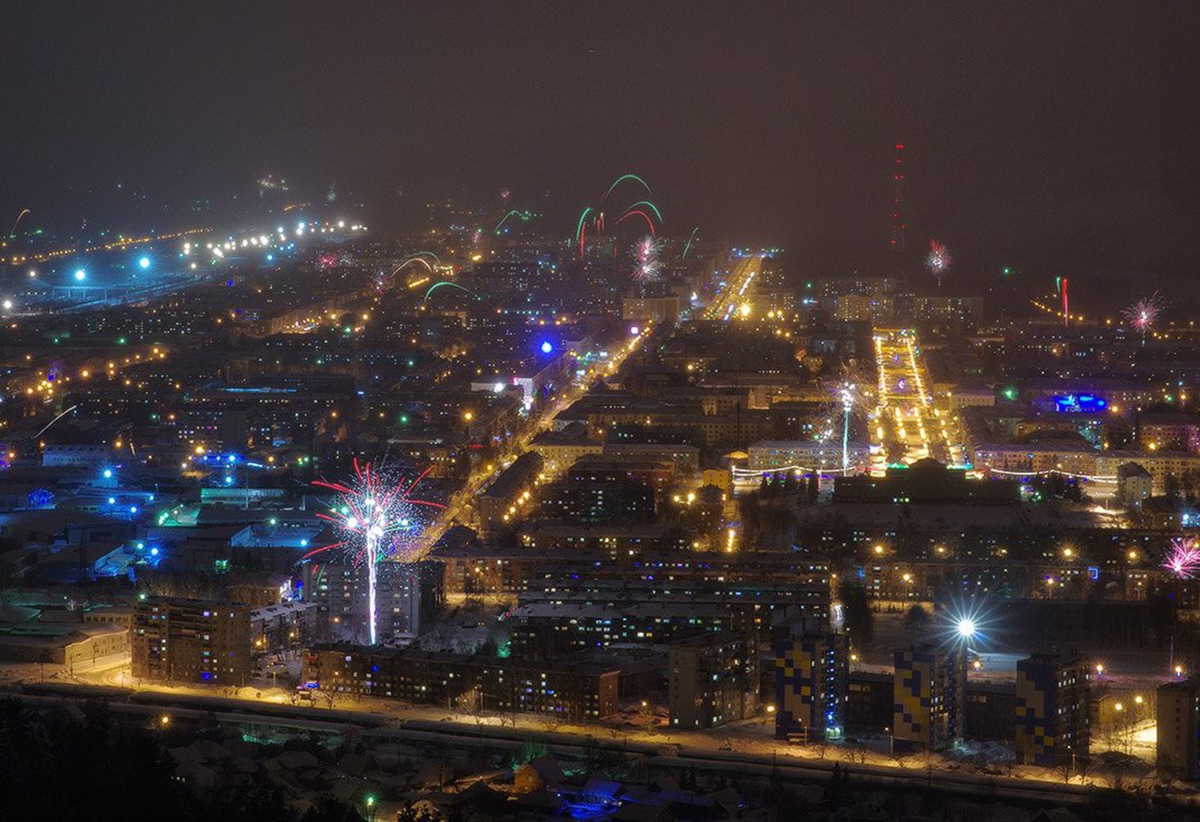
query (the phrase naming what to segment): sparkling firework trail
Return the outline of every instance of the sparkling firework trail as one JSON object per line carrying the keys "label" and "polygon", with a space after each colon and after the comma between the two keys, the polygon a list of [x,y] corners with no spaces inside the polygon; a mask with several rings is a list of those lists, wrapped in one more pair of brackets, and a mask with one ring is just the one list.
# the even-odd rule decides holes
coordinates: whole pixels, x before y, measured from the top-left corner
{"label": "sparkling firework trail", "polygon": [[391,471],[385,463],[377,467],[369,463],[360,465],[356,458],[354,462],[354,477],[345,484],[317,480],[312,485],[334,492],[336,497],[328,512],[316,514],[334,528],[339,540],[306,553],[304,559],[331,550],[340,550],[355,566],[366,563],[368,579],[368,603],[367,616],[369,644],[376,644],[376,606],[377,564],[388,559],[411,561],[417,558],[427,508],[445,508],[441,504],[412,497],[413,491],[428,473],[430,468],[410,480],[406,475]]}
{"label": "sparkling firework trail", "polygon": [[53,418],[45,427],[32,437],[32,439],[37,439],[60,419],[77,408],[78,408],[78,405],[73,405]]}
{"label": "sparkling firework trail", "polygon": [[494,229],[494,233],[499,233],[503,225],[512,217],[517,217],[524,222],[529,222],[533,215],[531,211],[510,210],[499,221]]}
{"label": "sparkling firework trail", "polygon": [[479,297],[471,290],[457,283],[450,281],[441,281],[433,284],[426,292],[423,301],[428,301],[432,293],[436,290],[444,286],[451,286],[459,289],[477,298]]}
{"label": "sparkling firework trail", "polygon": [[[857,361],[852,360],[845,363],[838,378],[831,386],[831,397],[836,410],[841,416],[841,430],[840,434],[842,455],[841,468],[843,475],[848,474],[850,469],[849,452],[849,435],[851,419],[862,415],[869,406],[871,398],[874,394],[875,378],[864,368],[860,367]],[[826,439],[833,439],[836,423],[831,423],[824,433]]]}
{"label": "sparkling firework trail", "polygon": [[644,179],[635,174],[627,173],[617,178],[610,186],[601,199],[601,203],[616,189],[619,184],[626,180],[630,180],[640,184],[645,189],[646,193],[652,195],[653,193],[651,189]]}
{"label": "sparkling firework trail", "polygon": [[952,264],[952,257],[949,248],[936,240],[930,240],[930,251],[926,259],[927,266],[940,285],[942,277],[948,272]]}
{"label": "sparkling firework trail", "polygon": [[24,207],[18,215],[10,231],[9,237],[12,238],[15,234],[16,230],[24,216],[28,215],[30,213],[30,209]]}
{"label": "sparkling firework trail", "polygon": [[409,265],[415,263],[419,263],[425,266],[426,270],[430,273],[434,272],[433,266],[425,257],[418,254],[414,254],[402,261],[391,273],[388,277],[394,277],[400,271]]}
{"label": "sparkling firework trail", "polygon": [[629,206],[625,211],[627,213],[642,206],[647,206],[654,214],[660,224],[664,221],[661,212],[655,204],[648,200],[641,200]]}
{"label": "sparkling firework trail", "polygon": [[641,216],[646,222],[652,236],[656,236],[657,232],[653,221],[645,211],[638,209],[633,209],[628,211],[620,218],[616,222],[618,225],[627,219],[634,216]]}
{"label": "sparkling firework trail", "polygon": [[1170,549],[1162,566],[1170,571],[1179,579],[1193,579],[1200,570],[1200,548],[1196,548],[1196,542],[1194,538],[1189,537],[1172,540]]}
{"label": "sparkling firework trail", "polygon": [[579,248],[579,252],[582,257],[584,252],[585,234],[586,231],[585,222],[588,216],[595,210],[589,206],[584,209],[581,213],[577,225],[576,236]]}
{"label": "sparkling firework trail", "polygon": [[696,237],[699,229],[697,225],[693,230],[686,243],[681,256],[681,259],[685,259]]}

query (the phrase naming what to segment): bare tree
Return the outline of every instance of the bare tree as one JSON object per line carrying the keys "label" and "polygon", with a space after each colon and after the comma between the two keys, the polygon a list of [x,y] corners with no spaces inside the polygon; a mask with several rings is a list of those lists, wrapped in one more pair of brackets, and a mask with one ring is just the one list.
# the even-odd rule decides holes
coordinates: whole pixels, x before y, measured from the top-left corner
{"label": "bare tree", "polygon": [[857,741],[850,749],[852,759],[860,764],[865,764],[869,756],[869,750],[864,742]]}
{"label": "bare tree", "polygon": [[485,721],[481,711],[482,703],[482,695],[478,687],[474,687],[458,695],[456,702],[456,709],[461,713],[465,713],[473,717],[477,725]]}
{"label": "bare tree", "polygon": [[558,731],[565,723],[566,719],[563,714],[555,710],[552,710],[540,715],[539,719],[546,731],[551,732]]}

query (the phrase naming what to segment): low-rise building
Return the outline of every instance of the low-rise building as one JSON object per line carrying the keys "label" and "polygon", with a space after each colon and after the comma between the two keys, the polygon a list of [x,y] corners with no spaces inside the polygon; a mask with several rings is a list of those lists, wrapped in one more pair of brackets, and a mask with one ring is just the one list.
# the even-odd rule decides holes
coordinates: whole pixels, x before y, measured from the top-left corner
{"label": "low-rise building", "polygon": [[252,649],[255,654],[275,653],[287,648],[304,647],[324,637],[326,621],[317,602],[306,602],[297,600],[259,607],[251,612],[250,623]]}
{"label": "low-rise building", "polygon": [[456,706],[469,711],[487,710],[524,712],[555,716],[570,721],[602,719],[618,712],[619,669],[561,660],[536,663],[519,659],[429,652],[340,643],[314,646],[304,652],[302,679],[308,689],[332,691],[337,694],[373,696],[444,706]]}
{"label": "low-rise building", "polygon": [[479,518],[481,533],[492,534],[515,523],[519,513],[530,503],[533,488],[542,470],[544,462],[541,456],[534,450],[521,455],[475,498],[475,507]]}
{"label": "low-rise building", "polygon": [[0,624],[0,662],[36,662],[71,666],[96,660],[110,654],[120,653],[129,649],[129,634],[127,628],[119,624],[91,621],[65,622],[23,621],[25,622]]}
{"label": "low-rise building", "polygon": [[662,644],[707,632],[720,632],[745,629],[746,616],[714,604],[705,605],[683,602],[640,602],[615,608],[608,604],[558,603],[545,602],[522,605],[510,613],[512,653],[519,658],[550,658],[567,654],[606,648],[616,644]]}

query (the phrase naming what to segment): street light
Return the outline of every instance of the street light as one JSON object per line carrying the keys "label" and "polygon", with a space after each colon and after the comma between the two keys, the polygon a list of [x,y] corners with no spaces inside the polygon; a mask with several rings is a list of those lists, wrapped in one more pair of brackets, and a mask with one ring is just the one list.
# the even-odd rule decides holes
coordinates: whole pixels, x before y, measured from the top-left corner
{"label": "street light", "polygon": [[958,636],[964,639],[970,639],[974,637],[977,631],[977,627],[975,621],[970,618],[961,618],[956,624],[956,629]]}

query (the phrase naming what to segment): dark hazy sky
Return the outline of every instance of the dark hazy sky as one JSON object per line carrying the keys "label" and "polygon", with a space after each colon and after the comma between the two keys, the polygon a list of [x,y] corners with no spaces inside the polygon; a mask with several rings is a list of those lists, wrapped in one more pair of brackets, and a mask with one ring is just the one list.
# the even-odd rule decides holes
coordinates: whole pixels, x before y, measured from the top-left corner
{"label": "dark hazy sky", "polygon": [[405,202],[466,191],[485,199],[507,186],[516,206],[545,210],[552,225],[570,234],[579,206],[598,195],[616,173],[637,171],[650,180],[671,230],[786,242],[823,264],[846,266],[869,260],[886,242],[891,150],[897,140],[908,146],[909,207],[913,241],[945,240],[965,265],[1012,257],[1032,264],[1136,269],[1154,266],[1161,216],[1161,16],[1155,3],[1075,2],[552,2],[217,3],[199,2],[8,3],[0,20],[0,217],[28,205],[44,221],[108,221],[126,229],[186,224],[191,200],[252,193],[254,179],[272,172],[317,193],[336,180],[342,202],[369,202],[375,225],[395,223]]}

